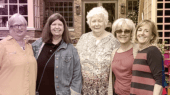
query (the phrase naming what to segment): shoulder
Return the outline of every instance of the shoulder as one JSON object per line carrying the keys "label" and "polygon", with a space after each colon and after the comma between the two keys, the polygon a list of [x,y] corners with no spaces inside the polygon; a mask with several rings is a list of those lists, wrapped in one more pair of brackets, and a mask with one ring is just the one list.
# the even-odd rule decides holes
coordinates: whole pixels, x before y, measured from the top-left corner
{"label": "shoulder", "polygon": [[108,36],[107,36],[110,40],[114,42],[118,42],[118,41],[113,35],[113,34],[108,32]]}
{"label": "shoulder", "polygon": [[74,45],[70,43],[68,44],[67,45],[68,49],[72,49],[73,51],[77,50],[76,51],[78,50],[74,47]]}
{"label": "shoulder", "polygon": [[162,52],[158,49],[159,48],[155,46],[151,46],[148,48],[148,52],[150,53],[157,52],[155,53],[160,53]]}
{"label": "shoulder", "polygon": [[116,48],[120,47],[120,43],[119,42],[113,35],[113,34],[110,33],[107,37],[108,37],[110,43]]}
{"label": "shoulder", "polygon": [[39,39],[33,42],[32,45],[32,46],[36,46],[42,44],[43,42],[42,43],[42,38],[39,38]]}
{"label": "shoulder", "polygon": [[112,52],[112,56],[113,58],[116,52],[117,52],[118,48],[115,48]]}
{"label": "shoulder", "polygon": [[0,42],[0,49],[2,52],[5,48],[4,44]]}
{"label": "shoulder", "polygon": [[4,45],[8,43],[8,41],[9,43],[12,38],[11,36],[8,36],[6,37],[0,41],[0,43]]}
{"label": "shoulder", "polygon": [[93,34],[91,33],[93,32],[90,32],[82,34],[81,38],[82,37],[88,37]]}
{"label": "shoulder", "polygon": [[160,50],[155,46],[150,46],[147,50],[148,56],[153,56],[162,57],[162,54]]}

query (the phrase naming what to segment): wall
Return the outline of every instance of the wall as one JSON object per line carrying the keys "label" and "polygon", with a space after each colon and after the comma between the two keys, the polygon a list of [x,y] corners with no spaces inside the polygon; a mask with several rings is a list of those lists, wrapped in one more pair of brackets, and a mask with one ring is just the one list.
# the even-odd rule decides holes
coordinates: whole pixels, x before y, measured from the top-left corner
{"label": "wall", "polygon": [[143,9],[144,13],[144,19],[150,19],[151,21],[151,12],[152,4],[152,0],[144,0],[144,11]]}
{"label": "wall", "polygon": [[[80,38],[80,37],[82,34],[82,4],[81,6],[82,1],[80,0],[74,0],[74,9],[73,7],[74,11],[74,15],[73,13],[74,17],[74,31],[70,31],[71,37],[73,39]],[[77,15],[76,12],[76,5],[79,5],[80,7],[80,15]]]}

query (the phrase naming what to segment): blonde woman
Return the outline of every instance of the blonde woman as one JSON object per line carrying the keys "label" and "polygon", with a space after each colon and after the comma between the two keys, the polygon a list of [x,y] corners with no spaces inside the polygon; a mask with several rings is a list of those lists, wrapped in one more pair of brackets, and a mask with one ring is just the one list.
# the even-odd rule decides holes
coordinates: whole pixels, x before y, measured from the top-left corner
{"label": "blonde woman", "polygon": [[[111,90],[109,90],[109,91],[109,95],[113,95],[111,94],[118,95],[129,95],[130,93],[130,88],[132,73],[132,68],[133,62],[137,52],[137,45],[133,44],[132,42],[132,38],[135,31],[135,26],[132,20],[125,18],[120,18],[115,21],[112,26],[112,31],[113,35],[117,38],[120,43],[120,47],[119,47],[112,52],[112,56],[111,58],[113,59],[111,63],[111,67],[109,85],[110,85],[109,87]],[[114,74],[115,76],[112,80],[112,77]],[[111,91],[113,90],[114,92],[112,93]],[[110,83],[112,82],[113,84]]]}
{"label": "blonde woman", "polygon": [[161,53],[159,49],[155,46],[152,44],[156,44],[158,36],[157,28],[154,22],[153,22],[149,20],[142,20],[138,25],[136,29],[135,37],[135,41],[139,44],[139,50],[137,55],[134,61],[132,72],[131,88],[130,93],[134,95],[134,94],[139,95],[162,95],[162,62],[163,58]]}

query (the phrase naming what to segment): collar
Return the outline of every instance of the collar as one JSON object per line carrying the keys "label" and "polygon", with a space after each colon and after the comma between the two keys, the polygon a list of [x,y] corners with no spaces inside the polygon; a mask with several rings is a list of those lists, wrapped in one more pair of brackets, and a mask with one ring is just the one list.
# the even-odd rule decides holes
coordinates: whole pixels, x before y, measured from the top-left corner
{"label": "collar", "polygon": [[66,49],[67,47],[67,43],[64,42],[62,38],[62,40],[61,43],[58,49],[58,50],[62,49]]}
{"label": "collar", "polygon": [[[6,38],[7,41],[8,39],[8,41],[13,39],[16,40],[10,35],[9,34]],[[24,38],[25,43],[28,44],[29,42],[27,41],[30,41],[26,38]]]}
{"label": "collar", "polygon": [[13,39],[13,37],[9,35],[6,37],[6,41],[7,39],[8,41],[12,39]]}

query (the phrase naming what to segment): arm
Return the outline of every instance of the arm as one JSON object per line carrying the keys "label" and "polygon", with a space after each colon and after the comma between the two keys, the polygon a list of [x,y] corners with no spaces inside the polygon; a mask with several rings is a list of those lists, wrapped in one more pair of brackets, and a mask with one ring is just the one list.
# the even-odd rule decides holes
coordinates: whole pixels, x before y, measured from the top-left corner
{"label": "arm", "polygon": [[79,56],[76,49],[74,47],[73,50],[73,56],[74,60],[73,58],[74,62],[73,71],[73,76],[71,84],[71,89],[70,87],[71,91],[71,95],[81,95],[82,83],[82,79],[81,68]]}
{"label": "arm", "polygon": [[162,95],[162,93],[163,87],[161,85],[155,84],[154,86],[153,95]]}
{"label": "arm", "polygon": [[0,69],[1,71],[3,57],[5,52],[5,48],[1,43],[0,46]]}
{"label": "arm", "polygon": [[153,47],[148,54],[147,58],[149,67],[150,67],[151,72],[153,75],[153,77],[156,82],[154,86],[153,95],[161,95],[162,93],[162,62],[163,58],[161,52],[157,49],[159,48]]}

